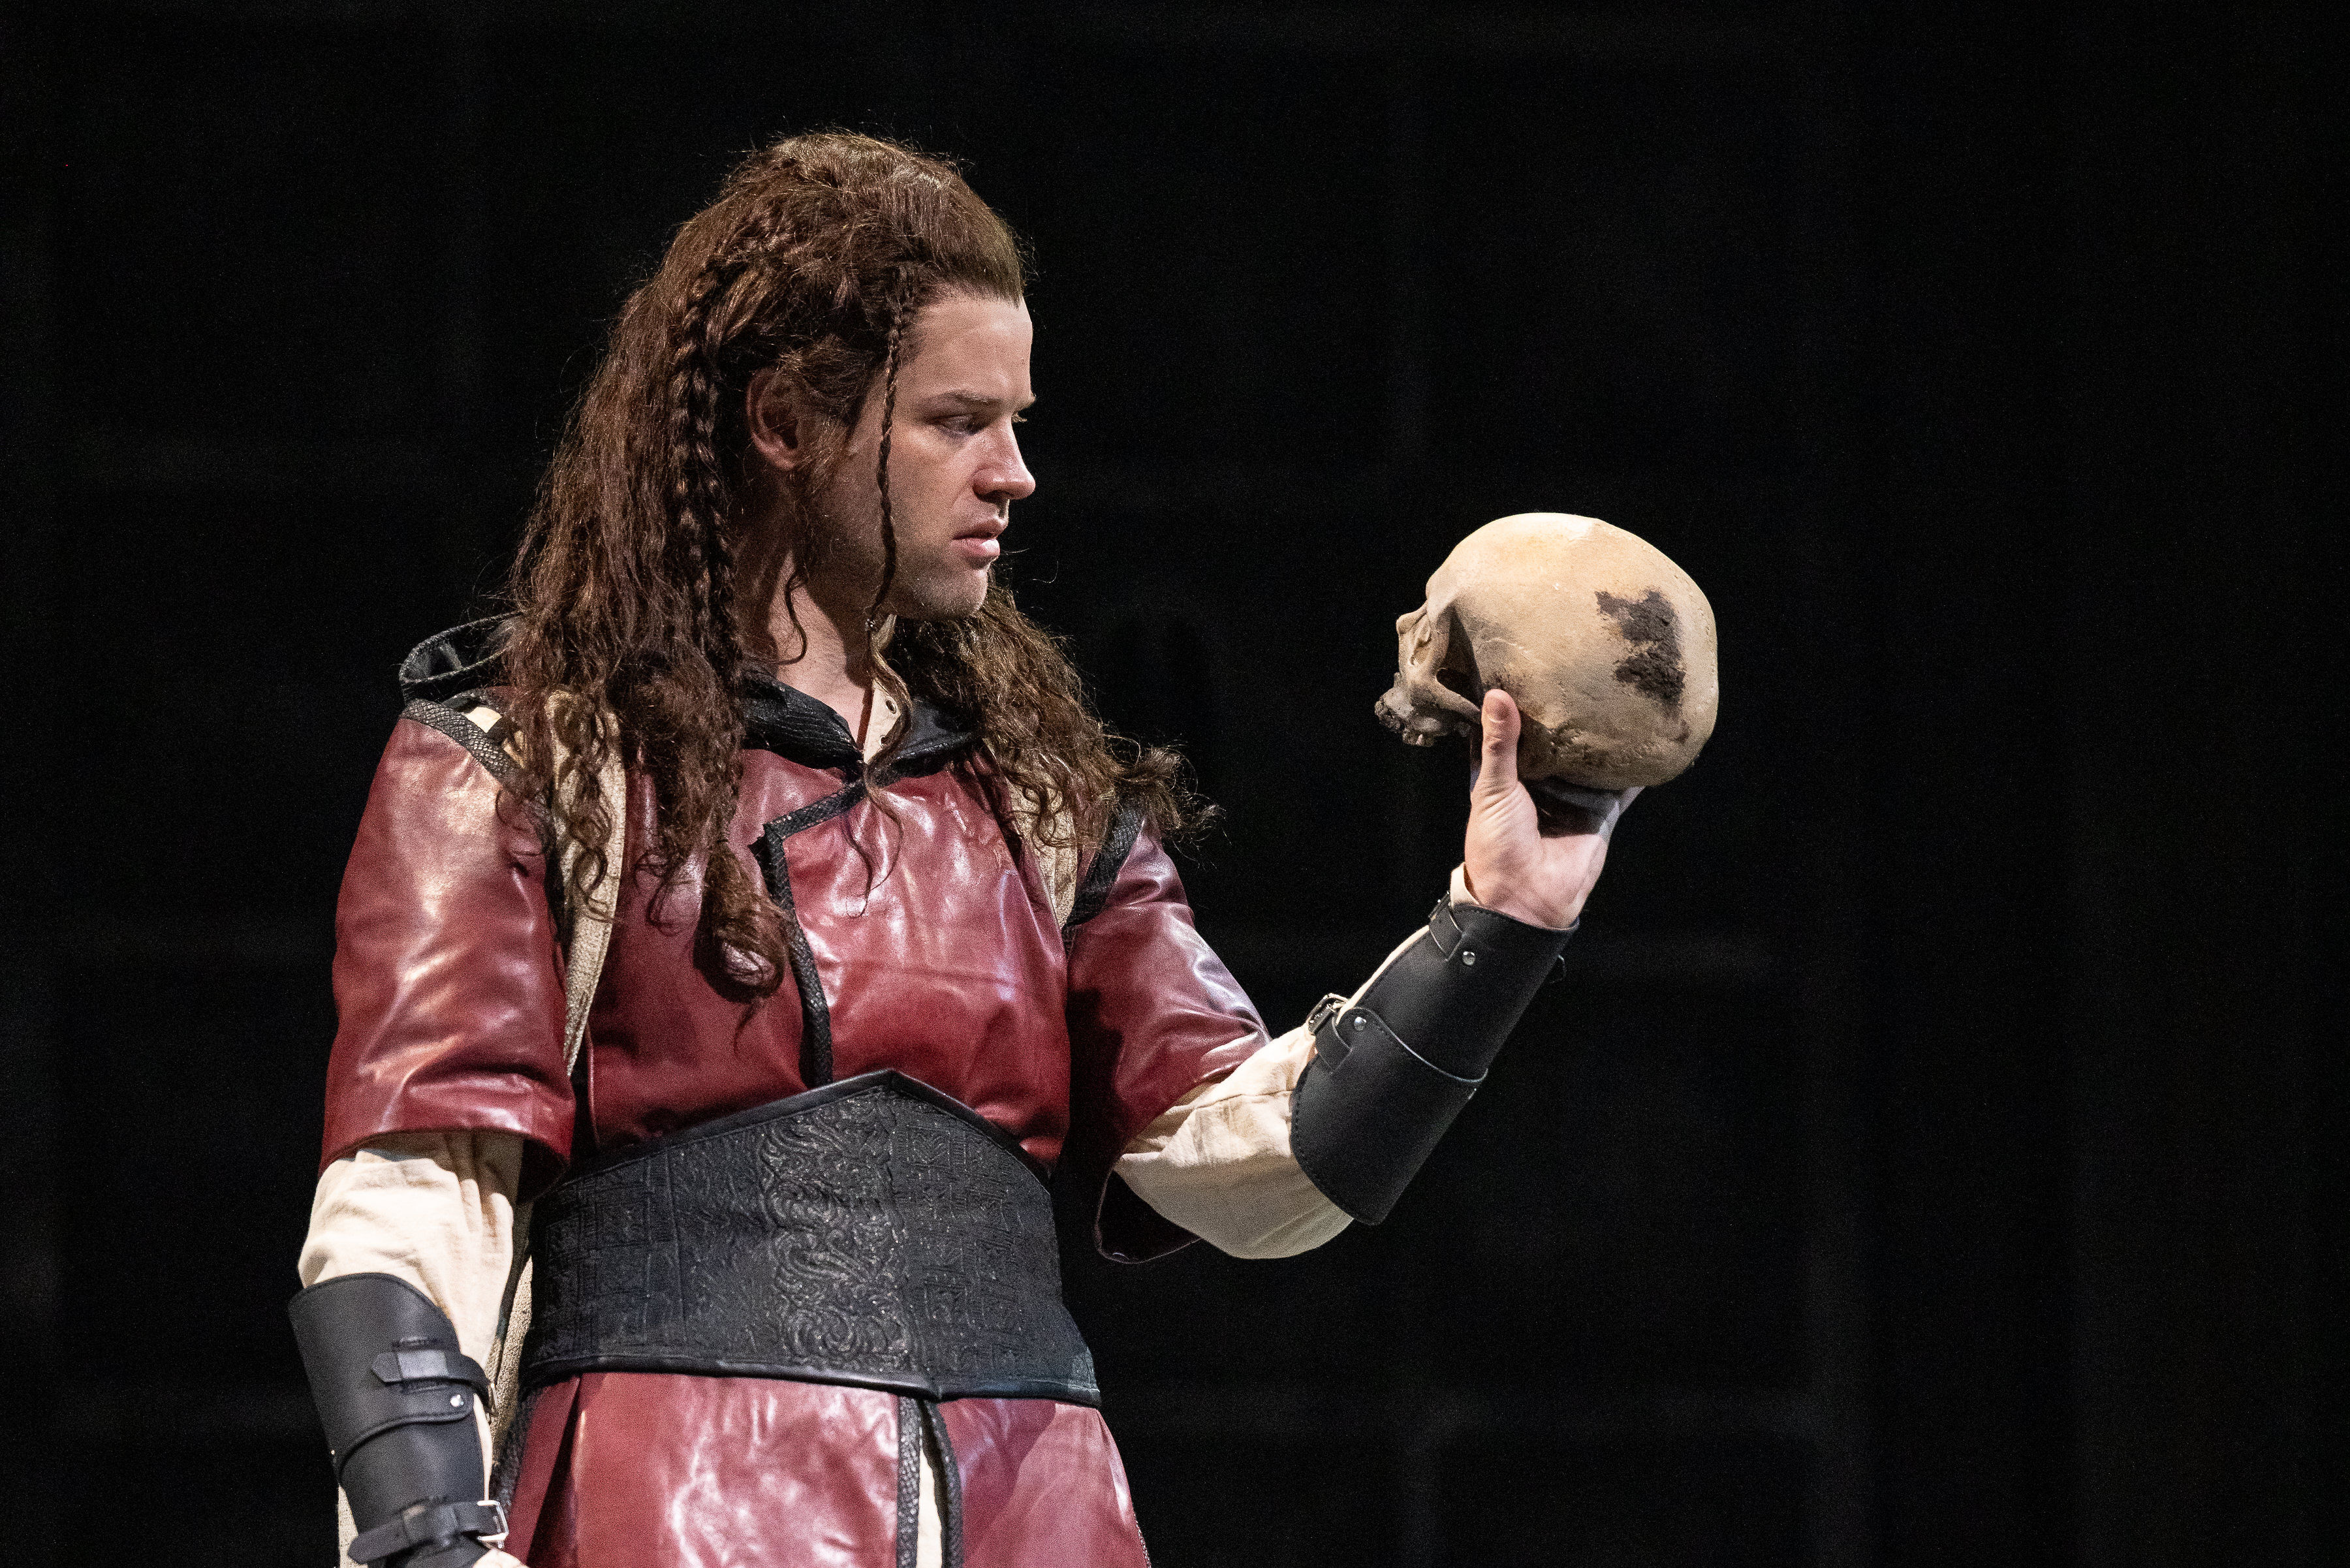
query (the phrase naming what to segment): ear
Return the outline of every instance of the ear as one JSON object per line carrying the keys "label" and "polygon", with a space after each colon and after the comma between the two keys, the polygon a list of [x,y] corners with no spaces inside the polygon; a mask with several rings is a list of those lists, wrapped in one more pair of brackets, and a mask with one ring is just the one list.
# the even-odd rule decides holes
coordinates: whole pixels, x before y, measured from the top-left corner
{"label": "ear", "polygon": [[752,448],[771,467],[785,473],[803,468],[810,462],[813,424],[793,394],[785,377],[771,368],[754,374],[745,393],[746,425]]}

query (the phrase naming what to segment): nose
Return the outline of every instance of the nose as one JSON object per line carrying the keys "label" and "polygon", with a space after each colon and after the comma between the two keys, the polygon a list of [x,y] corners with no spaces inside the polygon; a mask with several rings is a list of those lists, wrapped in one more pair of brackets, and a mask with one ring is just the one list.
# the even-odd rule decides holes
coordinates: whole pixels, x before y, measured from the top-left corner
{"label": "nose", "polygon": [[1021,455],[1016,437],[1008,424],[990,445],[989,455],[973,476],[974,489],[984,498],[1003,504],[1032,496],[1037,485]]}

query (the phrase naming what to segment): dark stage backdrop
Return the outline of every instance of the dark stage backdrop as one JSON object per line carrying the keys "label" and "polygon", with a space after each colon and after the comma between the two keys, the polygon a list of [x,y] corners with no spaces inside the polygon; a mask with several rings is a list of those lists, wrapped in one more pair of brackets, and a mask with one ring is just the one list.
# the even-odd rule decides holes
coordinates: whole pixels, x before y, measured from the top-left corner
{"label": "dark stage backdrop", "polygon": [[619,300],[739,151],[773,133],[838,123],[955,153],[1038,250],[1035,500],[1017,510],[1010,571],[1027,605],[1073,640],[1118,724],[1189,747],[1229,829],[1186,867],[1203,927],[1280,1028],[1364,972],[1433,898],[1457,851],[1464,759],[1406,751],[1372,722],[1397,616],[1457,536],[1520,509],[1596,514],[1654,540],[1706,586],[1721,616],[1726,705],[1700,766],[1633,813],[1570,963],[1397,1217],[1299,1261],[1076,1268],[1146,1533],[1170,1567],[2318,1564],[2344,1550],[2342,870],[2336,511],[2341,254],[2324,234],[2340,69],[2312,5],[1880,8],[1834,3],[1581,6],[521,3],[78,4],[0,12],[0,393],[8,669],[0,1205],[10,1563],[322,1568],[331,1552],[328,1477],[283,1317],[315,1166],[334,890],[409,645],[485,605],[553,438]]}

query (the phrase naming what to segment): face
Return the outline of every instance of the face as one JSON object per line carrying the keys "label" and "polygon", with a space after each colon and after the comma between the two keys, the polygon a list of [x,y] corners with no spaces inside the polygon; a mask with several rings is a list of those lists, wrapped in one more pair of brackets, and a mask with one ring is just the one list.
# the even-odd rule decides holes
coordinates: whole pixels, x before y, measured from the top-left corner
{"label": "face", "polygon": [[[1033,327],[1024,305],[967,293],[938,298],[916,313],[900,359],[888,472],[899,560],[885,610],[910,619],[952,618],[975,613],[983,600],[1012,502],[1033,493],[1035,483],[1022,461],[1014,429],[1033,398],[1028,376]],[[833,542],[810,588],[817,597],[860,609],[879,582],[884,559],[877,474],[884,396],[879,385],[815,498]],[[773,462],[778,454],[763,440],[760,446]]]}

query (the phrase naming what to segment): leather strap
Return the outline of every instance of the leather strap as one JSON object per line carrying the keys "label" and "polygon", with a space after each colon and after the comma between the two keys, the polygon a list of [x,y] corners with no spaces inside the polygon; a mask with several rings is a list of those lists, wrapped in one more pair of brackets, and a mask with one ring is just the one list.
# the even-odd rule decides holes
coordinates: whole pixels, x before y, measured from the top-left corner
{"label": "leather strap", "polygon": [[484,1394],[488,1391],[488,1377],[479,1364],[459,1353],[443,1349],[409,1349],[384,1352],[373,1357],[369,1368],[380,1381],[393,1387],[423,1381],[463,1383]]}
{"label": "leather strap", "polygon": [[408,1508],[387,1522],[355,1536],[347,1551],[354,1563],[373,1563],[414,1547],[439,1548],[469,1535],[493,1545],[504,1541],[508,1528],[504,1507],[492,1499],[475,1501],[420,1503]]}
{"label": "leather strap", "polygon": [[940,1402],[920,1399],[918,1403],[930,1440],[937,1452],[941,1487],[941,1504],[944,1568],[965,1568],[964,1532],[964,1501],[961,1468]]}
{"label": "leather strap", "polygon": [[[1423,1057],[1394,1033],[1378,1014],[1364,1007],[1347,1007],[1342,1004],[1336,1009],[1317,1009],[1318,1023],[1313,1033],[1315,1043],[1315,1061],[1333,1072],[1342,1066],[1354,1048],[1363,1046],[1389,1053],[1399,1053],[1431,1073],[1465,1088],[1471,1094],[1484,1080],[1484,1074],[1473,1078],[1454,1074]],[[1334,997],[1326,999],[1326,1003],[1342,1000]]]}
{"label": "leather strap", "polygon": [[899,1434],[899,1456],[895,1542],[895,1568],[919,1568],[920,1482],[923,1464],[924,1422],[915,1397],[900,1395],[895,1400]]}

